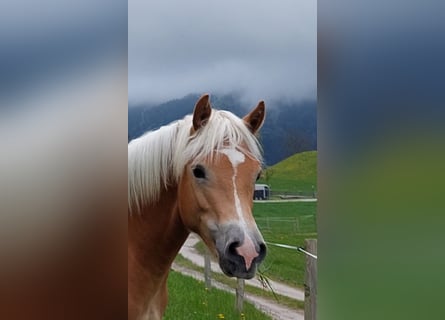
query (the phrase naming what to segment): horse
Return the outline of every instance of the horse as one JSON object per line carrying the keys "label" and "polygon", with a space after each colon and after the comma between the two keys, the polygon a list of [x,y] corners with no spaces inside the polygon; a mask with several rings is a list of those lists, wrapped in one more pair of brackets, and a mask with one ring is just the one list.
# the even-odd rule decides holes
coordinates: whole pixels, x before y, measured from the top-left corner
{"label": "horse", "polygon": [[218,259],[220,268],[227,276],[248,279],[253,278],[258,267],[266,256],[266,245],[252,215],[254,186],[261,172],[262,164],[262,150],[257,138],[257,134],[265,119],[265,101],[260,101],[256,107],[242,119],[227,111],[212,109],[209,94],[204,94],[197,101],[192,114],[131,141],[128,146],[128,318],[157,320],[162,318],[167,305],[167,278],[173,261],[191,231],[198,234],[209,249]]}

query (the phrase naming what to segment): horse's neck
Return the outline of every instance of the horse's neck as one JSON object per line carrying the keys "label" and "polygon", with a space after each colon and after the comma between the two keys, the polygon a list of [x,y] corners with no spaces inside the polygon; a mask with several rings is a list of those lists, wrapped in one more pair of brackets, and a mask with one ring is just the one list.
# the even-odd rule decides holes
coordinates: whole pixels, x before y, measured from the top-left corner
{"label": "horse's neck", "polygon": [[161,307],[161,312],[167,302],[165,287],[168,274],[172,263],[180,248],[188,236],[188,232],[182,222],[179,215],[176,198],[177,194],[177,189],[171,189],[162,194],[157,204],[146,208],[139,214],[134,214],[128,218],[128,249],[129,294],[131,295],[129,304],[135,304],[137,309],[139,309],[138,313],[147,311],[143,309],[151,309],[150,304]]}

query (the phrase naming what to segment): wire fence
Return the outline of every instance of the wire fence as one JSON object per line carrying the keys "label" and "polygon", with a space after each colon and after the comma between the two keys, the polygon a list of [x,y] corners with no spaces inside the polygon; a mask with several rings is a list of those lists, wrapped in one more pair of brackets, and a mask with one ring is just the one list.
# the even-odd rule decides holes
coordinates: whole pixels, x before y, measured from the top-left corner
{"label": "wire fence", "polygon": [[276,233],[297,234],[316,233],[316,219],[315,215],[300,215],[302,216],[288,217],[256,217],[255,219],[259,228],[261,232],[267,233],[269,232]]}
{"label": "wire fence", "polygon": [[[268,245],[277,246],[298,251],[306,256],[305,276],[304,285],[305,290],[304,307],[304,320],[316,320],[317,318],[316,312],[317,306],[317,239],[305,239],[304,248],[269,242]],[[245,279],[237,279],[237,285],[235,289],[235,306],[238,312],[242,312],[244,307],[245,293]],[[206,249],[205,259],[209,263],[205,263],[205,281],[207,290],[211,288],[211,281],[210,277],[211,273],[210,252]]]}
{"label": "wire fence", "polygon": [[272,189],[271,191],[270,189],[270,197],[273,198],[290,198],[294,197],[299,198],[299,197],[304,198],[316,198],[318,193],[314,190],[304,190],[296,191],[280,190],[276,190]]}

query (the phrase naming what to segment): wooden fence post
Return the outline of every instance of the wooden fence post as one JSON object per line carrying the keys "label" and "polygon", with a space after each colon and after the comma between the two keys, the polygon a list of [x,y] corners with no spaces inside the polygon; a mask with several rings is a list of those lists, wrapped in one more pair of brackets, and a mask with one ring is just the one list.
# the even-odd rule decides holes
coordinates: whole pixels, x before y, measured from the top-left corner
{"label": "wooden fence post", "polygon": [[243,311],[244,293],[244,288],[245,280],[243,279],[237,278],[236,298],[236,309],[238,312],[242,312]]}
{"label": "wooden fence post", "polygon": [[[317,290],[317,260],[309,256],[306,256],[305,284],[305,297],[304,320],[316,320]],[[317,239],[305,239],[305,250],[317,256]]]}
{"label": "wooden fence post", "polygon": [[204,258],[204,271],[205,283],[205,287],[206,289],[210,289],[211,287],[211,262],[209,249],[206,247]]}

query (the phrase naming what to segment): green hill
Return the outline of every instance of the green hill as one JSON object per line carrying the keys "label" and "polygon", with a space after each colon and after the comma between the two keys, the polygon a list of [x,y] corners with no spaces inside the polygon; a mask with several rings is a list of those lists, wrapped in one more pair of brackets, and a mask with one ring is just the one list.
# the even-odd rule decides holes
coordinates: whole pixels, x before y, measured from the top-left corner
{"label": "green hill", "polygon": [[276,191],[292,193],[296,193],[300,192],[304,194],[312,194],[313,188],[317,189],[317,151],[309,151],[307,152],[297,153],[272,166],[264,170],[262,177],[257,183],[265,183],[269,185],[272,191]]}

